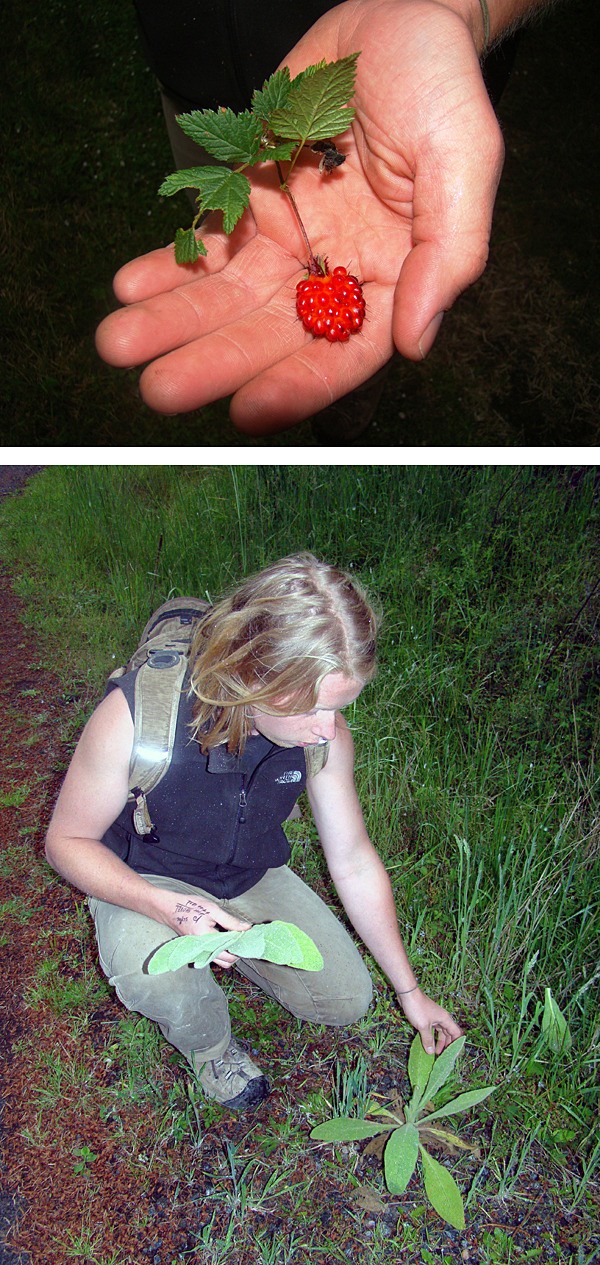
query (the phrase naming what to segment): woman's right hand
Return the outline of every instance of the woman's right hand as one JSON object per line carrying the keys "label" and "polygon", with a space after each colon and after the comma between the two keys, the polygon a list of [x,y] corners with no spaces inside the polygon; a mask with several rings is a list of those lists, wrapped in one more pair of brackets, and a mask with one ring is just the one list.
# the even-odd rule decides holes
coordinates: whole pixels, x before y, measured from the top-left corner
{"label": "woman's right hand", "polygon": [[[161,920],[180,935],[201,935],[221,930],[245,931],[252,925],[224,911],[219,905],[207,898],[190,896],[184,894],[155,888],[160,905],[164,907]],[[228,970],[237,960],[236,956],[225,950],[213,961]]]}

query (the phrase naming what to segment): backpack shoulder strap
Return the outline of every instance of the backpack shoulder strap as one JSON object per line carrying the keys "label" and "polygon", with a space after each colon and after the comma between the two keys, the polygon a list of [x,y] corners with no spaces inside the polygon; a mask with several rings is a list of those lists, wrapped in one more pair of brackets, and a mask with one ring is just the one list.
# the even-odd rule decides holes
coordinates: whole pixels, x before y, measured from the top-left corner
{"label": "backpack shoulder strap", "polygon": [[306,771],[308,777],[313,777],[317,775],[325,765],[327,761],[329,753],[329,742],[324,743],[320,743],[314,746],[306,747],[305,751]]}
{"label": "backpack shoulder strap", "polygon": [[153,828],[146,801],[147,794],[155,788],[168,771],[172,757],[180,702],[189,660],[190,648],[198,623],[210,611],[210,603],[196,598],[170,599],[155,611],[144,629],[138,646],[125,668],[117,669],[112,675],[112,679],[137,669],[134,694],[134,738],[129,773],[129,800],[134,803],[133,823],[137,833],[143,836],[152,833]]}
{"label": "backpack shoulder strap", "polygon": [[129,789],[137,788],[146,794],[152,790],[165,775],[171,763],[181,694],[188,663],[188,656],[180,651],[170,655],[151,653],[138,670],[134,690],[135,708],[134,739],[129,774]]}

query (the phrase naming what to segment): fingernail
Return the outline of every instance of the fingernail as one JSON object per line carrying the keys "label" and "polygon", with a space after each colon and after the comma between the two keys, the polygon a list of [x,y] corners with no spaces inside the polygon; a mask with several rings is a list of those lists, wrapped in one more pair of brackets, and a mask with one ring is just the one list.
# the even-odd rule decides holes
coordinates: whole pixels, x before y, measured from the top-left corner
{"label": "fingernail", "polygon": [[443,310],[434,317],[422,335],[419,341],[419,349],[423,360],[429,353],[437,335],[444,316]]}

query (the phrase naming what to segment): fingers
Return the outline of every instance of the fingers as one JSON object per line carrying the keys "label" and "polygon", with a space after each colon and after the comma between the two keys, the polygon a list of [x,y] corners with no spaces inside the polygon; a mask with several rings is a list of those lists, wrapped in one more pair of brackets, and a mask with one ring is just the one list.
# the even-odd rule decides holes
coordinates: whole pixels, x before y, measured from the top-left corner
{"label": "fingers", "polygon": [[186,346],[177,348],[148,366],[141,375],[140,390],[147,405],[165,415],[192,410],[240,391],[231,409],[232,421],[250,434],[271,434],[309,416],[369,377],[392,354],[390,323],[392,290],[376,286],[366,287],[369,322],[346,343],[335,345],[306,333],[295,313],[295,287],[293,278],[264,306]]}
{"label": "fingers", "polygon": [[[228,236],[223,232],[203,228],[202,235],[209,253],[194,264],[182,266],[176,263],[173,245],[151,251],[127,263],[117,272],[113,281],[114,292],[119,301],[125,304],[141,302],[161,293],[203,278],[222,269],[254,235],[256,230],[252,216],[248,214],[242,218],[232,235]],[[206,222],[207,227],[215,217],[211,217]]]}
{"label": "fingers", "polygon": [[211,965],[217,965],[227,970],[231,970],[238,960],[238,958],[225,950],[220,956],[214,959]]}
{"label": "fingers", "polygon": [[301,347],[265,370],[237,390],[230,405],[231,420],[241,432],[251,435],[264,436],[280,432],[317,413],[370,378],[392,356],[391,313],[393,296],[391,288],[373,284],[364,286],[368,314],[360,332],[344,343],[333,344],[324,339],[303,334]]}
{"label": "fingers", "polygon": [[180,285],[158,293],[111,314],[101,323],[96,334],[96,348],[104,360],[118,367],[131,367],[154,359],[223,327],[234,319],[265,305],[298,269],[297,261],[284,255],[263,238],[255,236],[226,268],[211,275],[198,275],[198,267],[193,265],[193,279],[180,283],[187,270],[173,263]]}

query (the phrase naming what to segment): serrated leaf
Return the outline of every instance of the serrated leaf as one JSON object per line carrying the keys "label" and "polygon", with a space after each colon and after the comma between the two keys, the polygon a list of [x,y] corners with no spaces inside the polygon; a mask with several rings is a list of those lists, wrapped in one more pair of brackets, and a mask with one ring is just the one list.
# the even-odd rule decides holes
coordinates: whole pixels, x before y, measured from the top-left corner
{"label": "serrated leaf", "polygon": [[409,1079],[412,1087],[419,1090],[423,1093],[428,1080],[435,1060],[435,1055],[425,1052],[420,1035],[418,1032],[412,1041],[409,1053],[408,1066]]}
{"label": "serrated leaf", "polygon": [[202,172],[206,169],[203,167],[195,167],[193,168],[181,169],[168,175],[163,182],[158,191],[161,196],[171,196],[180,191],[188,188],[199,189],[202,178]]}
{"label": "serrated leaf", "polygon": [[186,135],[210,154],[224,163],[253,162],[259,151],[262,134],[261,120],[250,111],[244,111],[238,114],[228,108],[216,111],[210,110],[195,111],[177,116],[177,122]]}
{"label": "serrated leaf", "polygon": [[419,1124],[424,1125],[435,1119],[441,1118],[450,1115],[466,1110],[483,1101],[495,1090],[496,1086],[490,1086],[479,1089],[465,1092],[448,1102],[441,1108],[421,1118]]}
{"label": "serrated leaf", "polygon": [[572,1042],[570,1031],[566,1020],[552,995],[551,988],[545,988],[545,996],[544,1009],[541,1026],[544,1039],[549,1048],[556,1054],[564,1054],[570,1049]]}
{"label": "serrated leaf", "polygon": [[391,1194],[403,1194],[414,1171],[417,1162],[419,1145],[417,1128],[412,1124],[406,1123],[392,1133],[387,1143],[384,1154],[384,1170],[387,1187]]}
{"label": "serrated leaf", "polygon": [[226,233],[230,234],[249,204],[250,196],[250,183],[245,175],[225,167],[212,167],[208,166],[199,169],[201,176],[198,186],[202,210],[220,210],[223,214],[223,226]]}
{"label": "serrated leaf", "polygon": [[264,83],[262,88],[254,91],[251,102],[251,110],[262,122],[268,125],[270,117],[274,110],[285,107],[289,97],[291,84],[290,73],[288,67],[283,67],[270,76]]}
{"label": "serrated leaf", "polygon": [[431,1156],[423,1146],[419,1146],[423,1168],[425,1191],[433,1207],[440,1216],[457,1230],[465,1229],[464,1207],[460,1191],[455,1180],[446,1168]]}
{"label": "serrated leaf", "polygon": [[205,245],[201,238],[196,237],[193,227],[186,230],[180,228],[176,231],[174,244],[175,248],[175,259],[178,264],[188,264],[195,263],[201,256],[206,256],[207,252]]}
{"label": "serrated leaf", "polygon": [[367,1138],[373,1137],[380,1133],[389,1131],[386,1126],[371,1124],[363,1120],[347,1117],[336,1117],[317,1126],[311,1132],[310,1137],[315,1140],[334,1142],[341,1142],[361,1140]]}
{"label": "serrated leaf", "polygon": [[435,1095],[448,1079],[458,1058],[463,1050],[467,1038],[462,1036],[446,1047],[436,1059],[425,1088],[424,1095],[427,1099],[433,1099]]}
{"label": "serrated leaf", "polygon": [[269,120],[270,126],[277,137],[296,140],[300,144],[333,137],[346,130],[354,117],[354,110],[346,104],[354,92],[357,54],[352,55],[333,63],[323,63],[298,76],[292,81],[289,98],[286,106],[273,112]]}
{"label": "serrated leaf", "polygon": [[259,152],[257,161],[261,162],[268,161],[287,161],[291,159],[297,147],[297,142],[293,141],[283,141],[271,146],[267,146]]}

